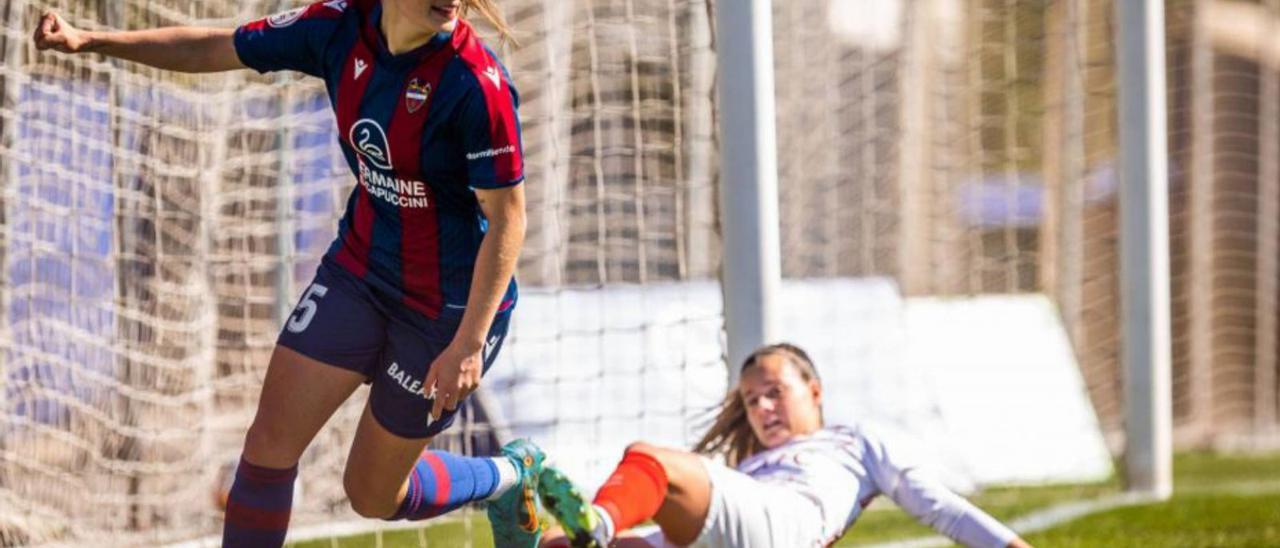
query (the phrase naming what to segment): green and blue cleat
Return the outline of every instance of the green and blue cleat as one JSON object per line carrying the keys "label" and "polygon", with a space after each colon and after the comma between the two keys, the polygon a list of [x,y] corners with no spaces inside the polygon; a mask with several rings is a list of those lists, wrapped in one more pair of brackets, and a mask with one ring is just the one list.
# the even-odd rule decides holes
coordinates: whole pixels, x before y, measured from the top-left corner
{"label": "green and blue cleat", "polygon": [[542,471],[538,491],[544,506],[561,525],[572,546],[576,548],[605,548],[608,544],[607,539],[601,538],[601,520],[592,504],[563,472],[553,467],[547,467]]}
{"label": "green and blue cleat", "polygon": [[534,443],[525,439],[517,439],[505,445],[501,451],[515,466],[519,474],[518,483],[497,499],[489,503],[487,513],[492,529],[495,546],[506,548],[532,548],[538,545],[544,528],[539,516],[539,500],[537,491],[545,455]]}

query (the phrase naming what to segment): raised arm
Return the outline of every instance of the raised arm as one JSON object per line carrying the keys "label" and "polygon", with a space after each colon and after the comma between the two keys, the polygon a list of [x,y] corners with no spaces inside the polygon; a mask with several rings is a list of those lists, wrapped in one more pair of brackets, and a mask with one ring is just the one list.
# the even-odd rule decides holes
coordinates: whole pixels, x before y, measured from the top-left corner
{"label": "raised arm", "polygon": [[866,438],[869,447],[867,455],[872,457],[872,474],[881,492],[922,523],[958,543],[971,547],[996,548],[1029,548],[1028,544],[1012,530],[943,485],[933,474],[896,454],[878,438]]}
{"label": "raised arm", "polygon": [[191,73],[223,71],[246,68],[238,56],[233,42],[234,29],[187,27],[173,27],[132,31],[85,31],[73,27],[54,11],[45,11],[34,33],[34,41],[38,50],[53,50],[65,53],[97,52],[113,57],[137,62],[161,69]]}

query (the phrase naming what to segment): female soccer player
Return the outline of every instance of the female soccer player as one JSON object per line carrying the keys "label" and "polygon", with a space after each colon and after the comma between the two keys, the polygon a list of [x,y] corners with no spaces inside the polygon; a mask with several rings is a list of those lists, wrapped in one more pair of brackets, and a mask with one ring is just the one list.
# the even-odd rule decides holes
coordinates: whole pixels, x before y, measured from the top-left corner
{"label": "female soccer player", "polygon": [[513,272],[525,232],[522,150],[516,109],[518,97],[507,72],[463,17],[477,11],[506,36],[509,31],[492,0],[328,0],[291,10],[232,29],[179,27],[125,32],[88,32],[75,29],[55,13],[45,12],[33,37],[38,48],[70,53],[96,52],[169,70],[203,72],[250,68],[260,71],[293,70],[324,79],[335,112],[341,149],[358,183],[351,194],[337,236],[280,335],[268,367],[259,404],[228,499],[223,538],[224,546],[281,546],[286,533],[299,458],[318,430],[363,381],[373,385],[347,461],[343,483],[354,510],[365,517],[425,520],[471,501],[493,499],[488,511],[500,546],[533,546],[540,534],[534,493],[543,455],[527,441],[510,443],[499,458],[467,458],[423,449],[431,438],[453,422],[457,405],[474,390],[501,346],[517,295]]}
{"label": "female soccer player", "polygon": [[[740,384],[729,392],[714,423],[694,449],[699,453],[725,453],[728,466],[693,453],[637,443],[628,447],[619,465],[590,504],[559,470],[549,467],[540,475],[543,503],[561,523],[572,546],[662,547],[694,544],[713,547],[821,547],[835,542],[877,495],[885,494],[923,523],[967,546],[1020,548],[1027,545],[1015,533],[946,488],[902,456],[901,451],[861,429],[824,425],[821,412],[822,389],[815,367],[803,349],[785,343],[760,348],[743,362]],[[661,530],[646,537],[620,537],[620,533],[651,518]],[[564,544],[565,539],[548,540],[547,545]]]}

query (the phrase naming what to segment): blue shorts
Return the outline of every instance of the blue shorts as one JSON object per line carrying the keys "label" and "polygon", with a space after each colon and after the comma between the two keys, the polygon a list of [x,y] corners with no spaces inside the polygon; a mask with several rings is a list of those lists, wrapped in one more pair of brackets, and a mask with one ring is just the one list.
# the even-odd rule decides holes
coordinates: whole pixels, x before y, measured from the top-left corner
{"label": "blue shorts", "polygon": [[[432,319],[379,292],[341,267],[324,261],[282,330],[277,343],[318,361],[362,374],[371,385],[370,406],[374,418],[391,433],[406,438],[427,438],[442,432],[453,422],[457,412],[446,410],[441,417],[431,421],[429,414],[433,402],[425,397],[423,383],[430,365],[453,339],[461,321],[461,311],[447,311],[436,319]],[[487,372],[501,348],[508,328],[511,312],[509,307],[497,314],[487,335],[483,353],[483,371]]]}

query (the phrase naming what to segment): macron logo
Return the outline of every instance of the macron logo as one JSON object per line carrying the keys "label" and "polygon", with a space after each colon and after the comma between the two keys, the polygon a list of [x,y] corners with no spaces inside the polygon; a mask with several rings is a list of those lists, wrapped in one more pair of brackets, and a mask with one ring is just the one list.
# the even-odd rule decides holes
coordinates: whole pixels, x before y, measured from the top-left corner
{"label": "macron logo", "polygon": [[500,82],[500,76],[496,67],[494,66],[490,66],[486,68],[483,74],[493,83],[495,87],[501,87]]}
{"label": "macron logo", "polygon": [[356,58],[354,66],[354,79],[357,80],[361,77],[362,74],[368,67],[367,63],[362,59]]}
{"label": "macron logo", "polygon": [[485,342],[482,354],[482,361],[488,362],[493,355],[493,351],[497,344],[500,338],[498,335],[494,335],[489,340]]}

